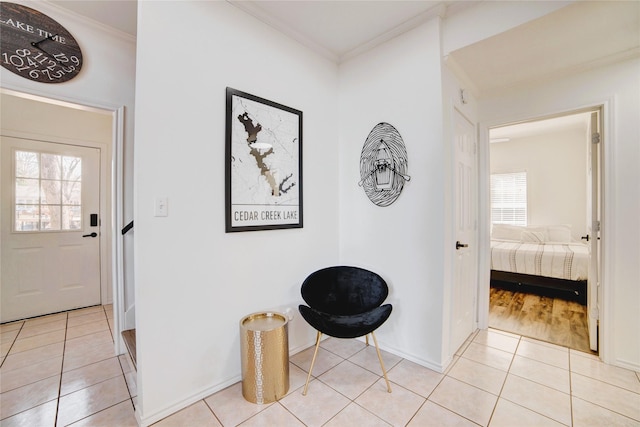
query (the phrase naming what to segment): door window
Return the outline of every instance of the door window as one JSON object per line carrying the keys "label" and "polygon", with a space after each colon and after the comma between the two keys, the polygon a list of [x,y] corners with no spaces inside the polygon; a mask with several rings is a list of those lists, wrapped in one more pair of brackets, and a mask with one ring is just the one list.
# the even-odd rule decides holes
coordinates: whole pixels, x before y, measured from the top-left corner
{"label": "door window", "polygon": [[79,157],[41,152],[16,150],[14,160],[15,181],[14,214],[14,231],[18,232],[51,231],[76,231],[82,229],[82,202],[81,197],[82,175],[82,159]]}

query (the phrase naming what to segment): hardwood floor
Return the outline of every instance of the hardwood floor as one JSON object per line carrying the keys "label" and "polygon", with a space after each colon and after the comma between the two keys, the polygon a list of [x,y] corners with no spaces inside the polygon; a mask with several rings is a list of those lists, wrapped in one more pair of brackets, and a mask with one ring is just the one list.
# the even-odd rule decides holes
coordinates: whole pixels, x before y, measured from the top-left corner
{"label": "hardwood floor", "polygon": [[511,291],[492,287],[490,293],[489,327],[522,335],[575,349],[593,354],[589,347],[589,340],[586,307],[576,302],[550,297]]}

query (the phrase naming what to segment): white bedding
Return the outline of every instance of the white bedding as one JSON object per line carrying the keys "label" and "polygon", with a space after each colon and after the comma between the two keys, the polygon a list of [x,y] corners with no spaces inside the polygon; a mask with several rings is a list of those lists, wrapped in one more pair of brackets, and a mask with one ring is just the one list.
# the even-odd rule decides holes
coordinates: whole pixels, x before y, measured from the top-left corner
{"label": "white bedding", "polygon": [[502,271],[572,280],[587,280],[589,268],[589,249],[587,245],[577,242],[545,242],[541,243],[494,239],[491,239],[491,269]]}

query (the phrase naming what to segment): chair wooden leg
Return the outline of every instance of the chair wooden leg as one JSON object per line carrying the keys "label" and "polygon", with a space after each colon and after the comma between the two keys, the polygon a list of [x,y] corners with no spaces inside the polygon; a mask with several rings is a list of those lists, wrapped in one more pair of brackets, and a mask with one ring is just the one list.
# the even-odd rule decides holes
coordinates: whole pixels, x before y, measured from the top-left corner
{"label": "chair wooden leg", "polygon": [[365,340],[366,346],[369,346],[369,342],[368,335],[369,334],[365,335]]}
{"label": "chair wooden leg", "polygon": [[305,386],[302,394],[306,396],[308,386],[317,354],[319,347],[322,334],[319,330],[317,333],[317,337],[315,349],[310,368],[308,374]]}
{"label": "chair wooden leg", "polygon": [[388,379],[387,375],[383,362],[379,348],[377,340],[375,336],[374,332],[371,332],[374,342],[379,360],[383,373],[386,383],[388,392],[391,393],[391,389],[389,380]]}

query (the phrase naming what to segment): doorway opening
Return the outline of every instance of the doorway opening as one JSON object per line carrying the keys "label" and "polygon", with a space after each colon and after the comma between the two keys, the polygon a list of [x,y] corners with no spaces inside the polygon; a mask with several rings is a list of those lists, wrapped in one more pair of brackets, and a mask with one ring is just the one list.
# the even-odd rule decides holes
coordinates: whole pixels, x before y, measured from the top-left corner
{"label": "doorway opening", "polygon": [[[5,251],[5,237],[12,236],[28,239],[34,236],[66,240],[62,249],[57,249],[57,258],[72,263],[79,253],[86,255],[84,250],[76,250],[81,243],[95,246],[92,274],[97,276],[97,295],[92,292],[91,304],[114,305],[114,330],[119,331],[118,288],[114,286],[120,275],[116,267],[122,255],[115,232],[122,222],[118,210],[121,205],[121,192],[118,184],[121,180],[121,149],[123,134],[123,108],[84,105],[4,88],[0,88],[2,111],[0,118],[2,142],[3,183],[2,190],[2,261],[4,265],[10,251]],[[79,278],[86,273],[86,263],[77,268],[64,268],[65,283],[57,306],[49,306],[46,297],[35,316],[58,311],[70,304],[75,307],[83,306],[87,300],[65,301],[63,296],[78,287]],[[51,255],[29,258],[28,268],[22,268],[19,283],[14,285],[18,292],[27,295],[38,293],[38,289],[26,289],[38,282],[38,275],[46,279],[44,263],[51,264]],[[84,169],[91,170],[98,182],[95,188],[80,197],[82,188],[87,183],[60,177],[54,179],[52,174],[72,171],[66,164],[74,159],[79,162],[82,158],[82,166],[75,169],[79,178],[86,179]],[[38,220],[39,233],[22,228],[18,231],[15,220],[18,210],[22,212],[43,211]],[[71,213],[73,227],[51,227],[52,211],[58,209],[63,219],[65,212]],[[33,166],[32,170],[16,173],[17,158],[27,156],[30,160],[27,165]],[[78,150],[96,153],[98,159],[87,164],[83,154],[72,154]],[[16,245],[18,258],[24,261],[36,251],[29,249],[20,250]],[[6,183],[21,180],[20,195],[16,186]],[[84,206],[86,196],[93,200],[91,208]],[[2,287],[9,282],[3,267]],[[60,170],[50,168],[56,163],[56,159],[60,160]],[[115,339],[116,352],[120,354],[120,341]],[[60,194],[60,203],[49,202]],[[8,293],[2,292],[3,306]],[[32,219],[30,226],[35,227],[36,221]],[[33,264],[42,260],[42,267]],[[74,185],[77,191],[69,191]],[[16,282],[16,277],[11,277],[11,281]]]}
{"label": "doorway opening", "polygon": [[491,211],[490,228],[490,259],[489,327],[596,354],[598,350],[598,309],[600,249],[601,160],[602,111],[599,107],[518,123],[490,128],[489,160]]}

